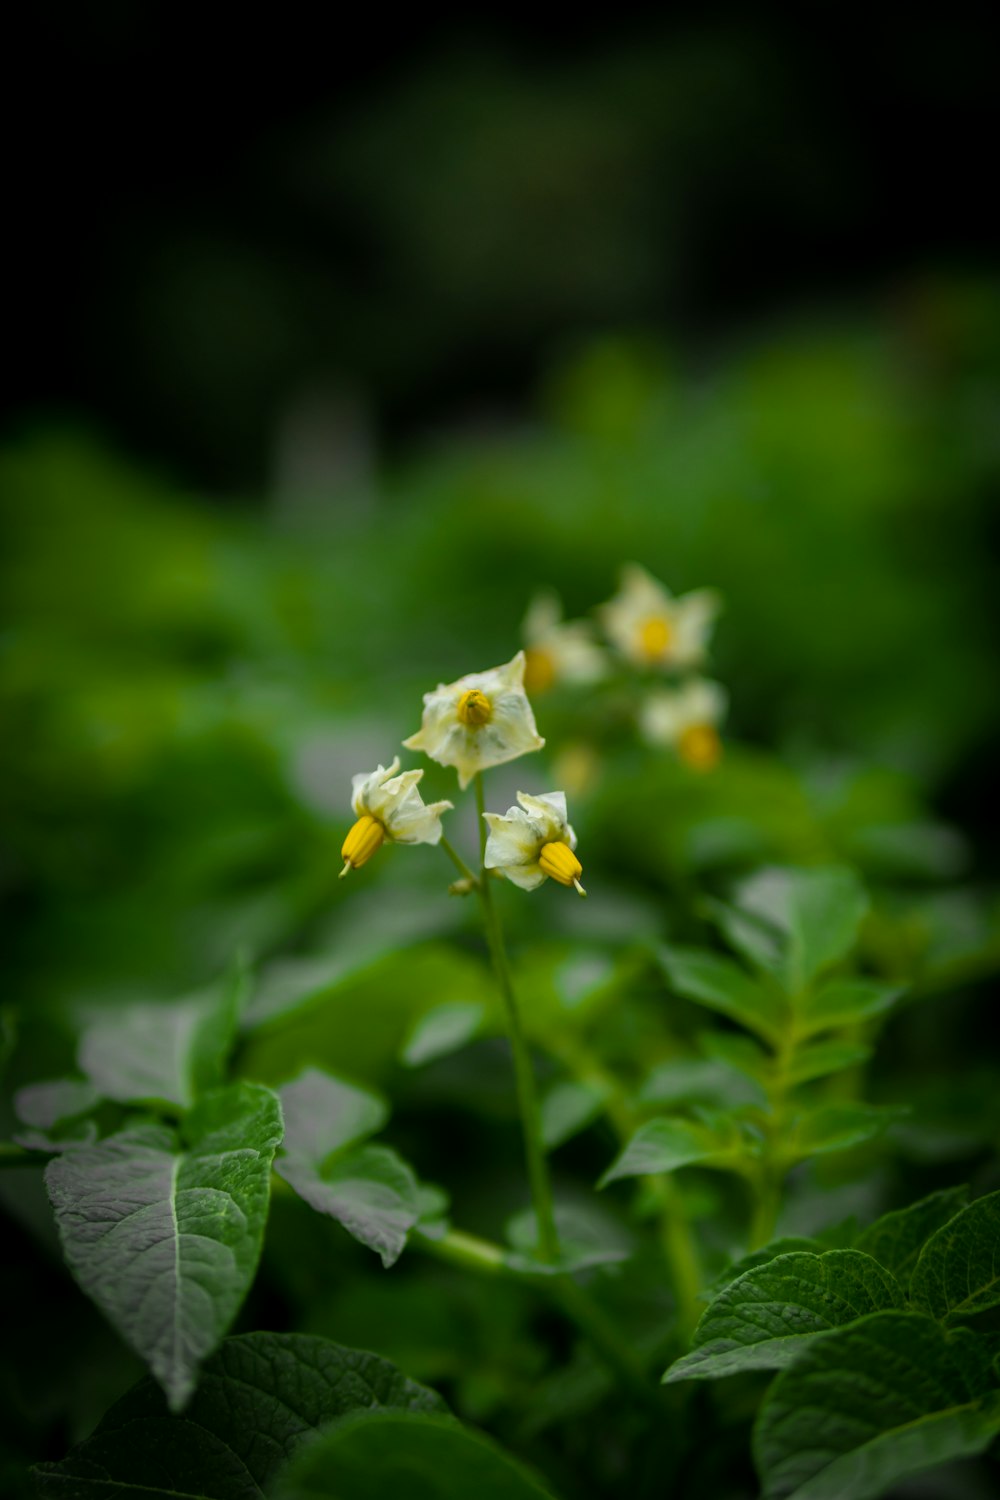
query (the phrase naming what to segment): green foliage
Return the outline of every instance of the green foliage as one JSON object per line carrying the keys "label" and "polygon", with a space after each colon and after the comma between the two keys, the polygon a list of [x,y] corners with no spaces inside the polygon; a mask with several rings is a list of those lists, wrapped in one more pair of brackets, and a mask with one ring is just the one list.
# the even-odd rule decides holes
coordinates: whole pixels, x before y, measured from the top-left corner
{"label": "green foliage", "polygon": [[380,1099],[312,1068],[279,1091],[286,1125],[282,1153],[276,1167],[280,1174],[311,1207],[337,1220],[350,1234],[379,1254],[385,1267],[391,1266],[402,1252],[409,1232],[421,1217],[422,1205],[419,1185],[411,1169],[395,1152],[384,1146],[357,1143],[383,1126],[388,1112]]}
{"label": "green foliage", "polygon": [[273,1493],[276,1482],[298,1451],[329,1424],[357,1411],[401,1410],[432,1413],[446,1410],[437,1394],[405,1377],[385,1359],[308,1335],[257,1333],[228,1338],[203,1366],[199,1386],[182,1416],[172,1415],[156,1385],[146,1380],[109,1409],[93,1434],[62,1462],[37,1466],[35,1473],[38,1494],[43,1498],[123,1500],[138,1493],[160,1500],[237,1500]]}
{"label": "green foliage", "polygon": [[[997,1093],[985,1050],[999,950],[985,806],[984,732],[995,717],[982,502],[995,470],[996,297],[937,287],[903,330],[899,315],[750,342],[703,379],[671,355],[610,338],[551,373],[537,424],[438,448],[342,496],[335,531],[283,493],[280,520],[193,505],[77,436],[26,437],[0,454],[5,503],[0,585],[18,614],[0,638],[2,878],[15,915],[5,944],[3,1205],[9,1242],[24,1253],[5,1290],[38,1331],[11,1342],[0,1421],[0,1490],[22,1497],[24,1460],[81,1448],[41,1473],[42,1492],[272,1494],[284,1481],[376,1493],[427,1488],[501,1493],[746,1495],[753,1411],[760,1405],[757,1451],[768,1494],[878,1494],[928,1464],[986,1451],[994,1423],[996,1209],[990,1196],[965,1205],[956,1181],[996,1187]],[[338,883],[352,773],[390,758],[432,684],[511,657],[530,594],[551,582],[575,616],[611,594],[616,563],[632,556],[679,590],[716,583],[727,597],[711,664],[733,699],[721,763],[705,774],[635,737],[637,705],[655,679],[620,670],[583,690],[561,683],[534,703],[546,750],[489,780],[489,798],[566,785],[590,897],[494,886],[539,1093],[561,1253],[546,1261],[528,1198],[500,999],[476,918],[476,900],[445,895],[455,873],[439,850],[390,848]],[[510,1458],[459,1422],[406,1421],[369,1407],[438,1403],[378,1360],[316,1341],[322,1333],[396,1356],[403,1371],[440,1386],[459,1418],[503,1440]],[[92,1430],[97,1414],[135,1378],[131,1348],[152,1367],[179,1416],[147,1381]],[[37,1170],[45,1164],[67,1260],[104,1320],[58,1267],[58,1245]],[[457,806],[448,833],[466,856],[476,843],[471,808]],[[281,1091],[287,1128],[265,1227],[278,1108],[268,1088]],[[426,765],[427,797],[458,800],[451,775]],[[220,1341],[242,1305],[242,1325],[295,1329]],[[238,969],[212,980],[242,950],[254,958],[252,994]],[[751,1372],[708,1393],[691,1383],[729,1369]],[[988,1456],[972,1481],[991,1489]]]}
{"label": "green foliage", "polygon": [[904,1478],[952,1460],[981,1452],[1000,1429],[1000,1395],[987,1377],[983,1354],[966,1331],[951,1336],[929,1317],[883,1310],[815,1340],[776,1380],[761,1409],[754,1434],[755,1457],[767,1500],[831,1500],[848,1492],[854,1500],[873,1500]]}
{"label": "green foliage", "polygon": [[277,1500],[335,1500],[378,1500],[390,1493],[404,1493],[416,1500],[464,1500],[472,1493],[486,1500],[544,1500],[553,1493],[541,1485],[530,1472],[502,1452],[492,1441],[446,1418],[409,1412],[361,1413],[341,1421],[293,1462],[276,1492]]}
{"label": "green foliage", "polygon": [[260,1254],[268,1207],[271,1165],[282,1134],[280,1104],[270,1090],[259,1085],[239,1084],[205,1095],[176,1132],[162,1125],[136,1123],[92,1146],[84,1146],[52,1161],[46,1171],[46,1185],[56,1216],[66,1260],[79,1284],[96,1302],[127,1343],[148,1363],[174,1411],[183,1409],[194,1389],[199,1366],[227,1331],[252,1282]]}
{"label": "green foliage", "polygon": [[706,1312],[694,1333],[694,1351],[675,1363],[664,1375],[665,1383],[694,1378],[714,1378],[753,1369],[781,1369],[790,1364],[818,1333],[853,1322],[868,1313],[899,1307],[904,1299],[895,1278],[872,1258],[855,1250],[832,1250],[820,1255],[804,1252],[782,1253],[747,1271],[726,1286]]}

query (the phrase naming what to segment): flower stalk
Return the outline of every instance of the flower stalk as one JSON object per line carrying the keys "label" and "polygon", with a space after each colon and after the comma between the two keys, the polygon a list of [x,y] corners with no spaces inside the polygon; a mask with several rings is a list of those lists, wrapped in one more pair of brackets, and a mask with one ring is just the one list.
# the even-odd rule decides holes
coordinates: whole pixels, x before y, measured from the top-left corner
{"label": "flower stalk", "polygon": [[501,994],[513,1056],[518,1102],[521,1117],[526,1163],[538,1230],[538,1254],[543,1261],[554,1262],[558,1259],[559,1247],[548,1166],[542,1139],[540,1113],[531,1058],[524,1035],[498,915],[493,900],[489,875],[485,864],[487,835],[482,777],[477,773],[475,783],[480,832],[480,874],[477,887],[482,907],[488,945]]}

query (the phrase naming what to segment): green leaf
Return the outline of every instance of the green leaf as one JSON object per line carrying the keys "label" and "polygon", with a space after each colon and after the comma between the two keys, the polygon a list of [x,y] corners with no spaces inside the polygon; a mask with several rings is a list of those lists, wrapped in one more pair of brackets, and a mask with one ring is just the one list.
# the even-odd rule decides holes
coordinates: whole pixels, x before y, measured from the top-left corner
{"label": "green leaf", "polygon": [[773,1382],[759,1414],[754,1435],[755,1460],[767,1500],[874,1500],[903,1478],[947,1462],[982,1452],[1000,1429],[1000,1399],[989,1391],[985,1362],[965,1329],[949,1336],[937,1323],[919,1314],[885,1310],[818,1338]]}
{"label": "green leaf", "polygon": [[381,1099],[318,1070],[310,1069],[279,1091],[286,1122],[282,1154],[275,1166],[278,1173],[312,1208],[337,1220],[349,1233],[380,1255],[384,1266],[391,1266],[399,1257],[423,1207],[419,1185],[410,1167],[388,1146],[354,1144],[383,1125],[389,1112]]}
{"label": "green leaf", "polygon": [[650,1120],[640,1127],[598,1182],[598,1187],[602,1188],[620,1178],[674,1171],[680,1167],[697,1163],[709,1166],[733,1166],[742,1156],[742,1138],[735,1126],[717,1129],[702,1122],[671,1118]]}
{"label": "green leaf", "polygon": [[28,1085],[18,1090],[13,1101],[16,1114],[24,1123],[44,1132],[87,1113],[99,1103],[100,1096],[89,1081],[64,1078]]}
{"label": "green leaf", "polygon": [[786,1152],[790,1160],[798,1160],[817,1155],[849,1149],[876,1137],[890,1125],[909,1111],[902,1107],[859,1104],[830,1104],[800,1115]]}
{"label": "green leaf", "polygon": [[28,1128],[14,1132],[14,1143],[27,1149],[56,1153],[96,1142],[99,1133],[96,1121],[85,1117],[100,1103],[100,1097],[89,1081],[64,1078],[29,1085],[17,1091],[13,1101],[15,1112]]}
{"label": "green leaf", "polygon": [[776,1043],[783,1034],[786,1022],[784,1007],[778,995],[749,976],[731,960],[704,950],[661,946],[659,957],[670,983],[678,993],[695,1002],[735,1020],[770,1043]]}
{"label": "green leaf", "polygon": [[[724,1109],[748,1103],[763,1104],[767,1101],[764,1091],[756,1081],[749,1080],[744,1069],[720,1060],[687,1057],[664,1062],[653,1069],[639,1091],[638,1102],[644,1106],[656,1105],[678,1107],[694,1104],[702,1104]],[[740,1037],[731,1039],[744,1042],[763,1056],[749,1038]]]}
{"label": "green leaf", "polygon": [[384,1500],[392,1495],[407,1500],[528,1500],[551,1500],[551,1493],[527,1470],[486,1437],[446,1417],[389,1411],[354,1415],[337,1422],[326,1434],[306,1447],[285,1473],[276,1493],[276,1500]]}
{"label": "green leaf", "polygon": [[784,951],[777,972],[784,986],[793,994],[804,990],[822,971],[846,956],[854,945],[869,904],[866,893],[854,872],[845,866],[810,869],[765,869],[741,884],[735,901],[738,909],[778,929],[785,937]]}
{"label": "green leaf", "polygon": [[939,1319],[962,1318],[1000,1304],[1000,1191],[975,1201],[935,1232],[923,1247],[911,1277],[910,1290],[914,1305]]}
{"label": "green leaf", "polygon": [[755,967],[764,972],[775,974],[781,971],[784,954],[784,945],[781,934],[774,924],[750,912],[708,896],[703,903],[707,913],[731,946]]}
{"label": "green leaf", "polygon": [[554,1214],[560,1254],[556,1262],[542,1260],[538,1253],[539,1240],[537,1220],[533,1209],[524,1210],[511,1218],[505,1226],[507,1237],[513,1249],[506,1254],[506,1262],[513,1269],[538,1275],[553,1276],[629,1259],[633,1248],[616,1221],[595,1207],[557,1205]]}
{"label": "green leaf", "polygon": [[863,979],[835,979],[817,989],[801,996],[797,1007],[796,1028],[798,1035],[804,1038],[824,1031],[861,1023],[887,1013],[905,991],[905,987],[891,985]]}
{"label": "green leaf", "polygon": [[268,1208],[271,1164],[282,1133],[279,1100],[264,1086],[242,1083],[204,1096],[185,1121],[180,1135],[160,1125],[139,1125],[50,1162],[45,1177],[69,1268],[85,1292],[92,1297],[125,1341],[147,1362],[175,1411],[183,1407],[193,1390],[199,1365],[215,1348],[238,1310],[256,1271]]}
{"label": "green leaf", "polygon": [[224,1081],[225,1065],[235,1037],[246,992],[245,974],[239,969],[206,991],[168,1003],[142,1002],[112,1008],[83,1028],[78,1053],[79,1066],[102,1097],[125,1103],[148,1101],[169,1103],[181,1109],[189,1108],[200,1094]]}
{"label": "green leaf", "polygon": [[663,1376],[666,1383],[689,1379],[712,1379],[754,1369],[784,1369],[818,1334],[853,1321],[869,1313],[902,1306],[903,1294],[893,1276],[870,1257],[855,1250],[832,1250],[820,1255],[806,1252],[787,1253],[749,1270],[725,1287],[706,1311],[693,1334],[694,1350],[674,1363]]}
{"label": "green leaf", "polygon": [[389,1361],[309,1335],[255,1333],[227,1339],[203,1367],[199,1384],[183,1416],[171,1416],[156,1384],[143,1380],[109,1410],[92,1435],[61,1462],[39,1465],[34,1471],[38,1495],[44,1500],[129,1500],[139,1493],[147,1500],[256,1500],[271,1489],[280,1472],[306,1441],[334,1420],[354,1411],[388,1408],[430,1412],[445,1412],[444,1402],[434,1392],[406,1378]]}
{"label": "green leaf", "polygon": [[817,1043],[798,1049],[791,1060],[786,1074],[789,1084],[793,1087],[867,1061],[872,1055],[873,1049],[866,1045],[834,1041]]}
{"label": "green leaf", "polygon": [[951,1220],[966,1205],[969,1189],[964,1185],[938,1191],[903,1209],[887,1213],[864,1230],[856,1240],[856,1248],[870,1255],[895,1275],[904,1288],[908,1287],[912,1273],[924,1244],[933,1233]]}
{"label": "green leaf", "polygon": [[408,1067],[416,1067],[459,1050],[474,1038],[481,1026],[486,1014],[486,1006],[479,1002],[456,1001],[438,1006],[421,1016],[412,1029],[401,1052],[401,1059]]}
{"label": "green leaf", "polygon": [[381,1130],[389,1119],[389,1106],[383,1098],[372,1091],[363,1089],[316,1068],[307,1068],[295,1079],[279,1087],[285,1127],[282,1153],[300,1155],[312,1160],[320,1159],[338,1150],[361,1141]]}
{"label": "green leaf", "polygon": [[779,1256],[801,1251],[819,1255],[825,1252],[826,1247],[816,1238],[790,1235],[780,1237],[736,1259],[716,1278],[709,1291],[713,1296],[748,1271],[771,1262]]}
{"label": "green leaf", "polygon": [[709,1059],[718,1061],[741,1073],[758,1086],[758,1090],[766,1090],[772,1080],[774,1072],[773,1059],[753,1039],[740,1033],[723,1031],[717,1029],[698,1032],[697,1040],[701,1049]]}
{"label": "green leaf", "polygon": [[559,1081],[546,1091],[540,1106],[542,1134],[546,1147],[551,1150],[564,1143],[594,1121],[603,1112],[609,1091],[607,1086],[593,1082]]}

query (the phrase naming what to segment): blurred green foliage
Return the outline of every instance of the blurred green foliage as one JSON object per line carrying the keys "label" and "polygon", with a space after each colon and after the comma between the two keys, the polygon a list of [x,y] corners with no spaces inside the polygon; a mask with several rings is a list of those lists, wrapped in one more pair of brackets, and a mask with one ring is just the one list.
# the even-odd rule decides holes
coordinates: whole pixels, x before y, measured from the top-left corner
{"label": "blurred green foliage", "polygon": [[[433,1181],[446,1179],[465,1225],[490,1234],[525,1201],[495,995],[468,904],[444,894],[451,873],[433,849],[388,849],[342,884],[337,881],[352,773],[391,759],[433,684],[510,658],[533,591],[554,585],[575,617],[613,593],[619,563],[635,559],[678,591],[710,584],[725,596],[712,662],[732,699],[723,764],[705,776],[638,745],[608,697],[558,688],[534,705],[547,750],[491,778],[490,797],[551,787],[575,764],[570,803],[591,896],[586,908],[555,890],[500,893],[544,1089],[556,1084],[571,1045],[601,1062],[589,1084],[599,1105],[609,1069],[623,1080],[641,1118],[672,1092],[671,1065],[697,1063],[701,1103],[718,1103],[719,1079],[698,1050],[704,1014],[678,995],[667,1018],[651,943],[713,944],[713,898],[759,864],[853,864],[874,896],[859,942],[864,973],[911,987],[871,1076],[877,1102],[917,1106],[891,1139],[822,1162],[796,1181],[787,1230],[812,1234],[834,1206],[871,1215],[904,1190],[992,1172],[987,1154],[1000,1126],[987,1082],[963,1108],[963,1073],[977,1058],[978,981],[997,969],[995,872],[984,807],[996,719],[989,501],[1000,461],[993,415],[1000,392],[1000,290],[987,281],[939,279],[914,286],[905,304],[765,331],[695,369],[648,341],[609,337],[566,355],[544,381],[533,422],[507,429],[460,431],[390,471],[279,495],[261,515],[236,519],[142,472],[85,431],[38,426],[0,452],[2,634],[0,638],[0,879],[9,915],[4,947],[13,1087],[73,1070],[76,1034],[129,1002],[170,1002],[216,979],[239,953],[257,970],[236,1059],[241,1075],[275,1085],[309,1064],[388,1090],[398,1110],[388,1137]],[[605,1372],[517,1285],[484,1290],[406,1257],[388,1283],[299,1203],[278,1197],[245,1327],[283,1325],[379,1350],[416,1378],[443,1384],[461,1415],[484,1423],[572,1493],[573,1476],[590,1472],[595,1496],[625,1482],[626,1460],[561,1418],[613,1402]],[[570,1207],[613,1158],[607,1127],[580,1098],[555,1100],[558,1176]],[[695,1174],[689,1204],[716,1274],[730,1255],[743,1207],[740,1184]],[[626,1281],[608,1277],[607,1301],[653,1350],[665,1339],[659,1271],[638,1256]],[[77,1399],[40,1413],[33,1437],[59,1455],[87,1424]],[[39,1222],[38,1202],[6,1172],[0,1183],[19,1235]],[[453,777],[428,767],[428,796],[453,795]],[[474,822],[463,806],[454,839],[471,848]],[[541,1393],[529,1416],[517,1398],[526,1381]],[[459,1015],[450,1042],[424,1040]],[[546,1362],[555,1340],[567,1364],[556,1374]],[[48,1267],[26,1275],[40,1296]]]}

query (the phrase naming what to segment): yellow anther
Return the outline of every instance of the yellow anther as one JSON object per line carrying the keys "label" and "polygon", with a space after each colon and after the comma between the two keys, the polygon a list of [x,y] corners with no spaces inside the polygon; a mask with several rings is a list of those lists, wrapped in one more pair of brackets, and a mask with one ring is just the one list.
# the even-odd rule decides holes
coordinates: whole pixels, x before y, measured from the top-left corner
{"label": "yellow anther", "polygon": [[640,649],[645,656],[652,660],[660,658],[667,650],[671,643],[674,633],[671,621],[663,616],[651,616],[643,621],[638,632]]}
{"label": "yellow anther", "polygon": [[557,677],[555,664],[551,652],[539,647],[528,647],[525,653],[524,689],[529,694],[543,693],[552,687]]}
{"label": "yellow anther", "polygon": [[578,880],[582,872],[581,864],[567,844],[560,842],[550,842],[543,846],[539,855],[539,867],[545,875],[568,887],[573,886],[581,896],[587,894]]}
{"label": "yellow anther", "polygon": [[488,722],[492,715],[492,705],[489,698],[481,691],[477,689],[471,689],[463,693],[457,705],[457,716],[461,722],[471,727],[478,727]]}
{"label": "yellow anther", "polygon": [[707,724],[693,724],[683,730],[679,737],[677,747],[680,758],[691,768],[698,771],[707,771],[713,769],[719,762],[722,752],[722,744],[718,733],[714,726]]}
{"label": "yellow anther", "polygon": [[341,852],[345,864],[340,874],[341,879],[352,869],[360,868],[379,849],[385,838],[385,829],[379,821],[367,813],[357,820],[348,833],[344,841]]}

